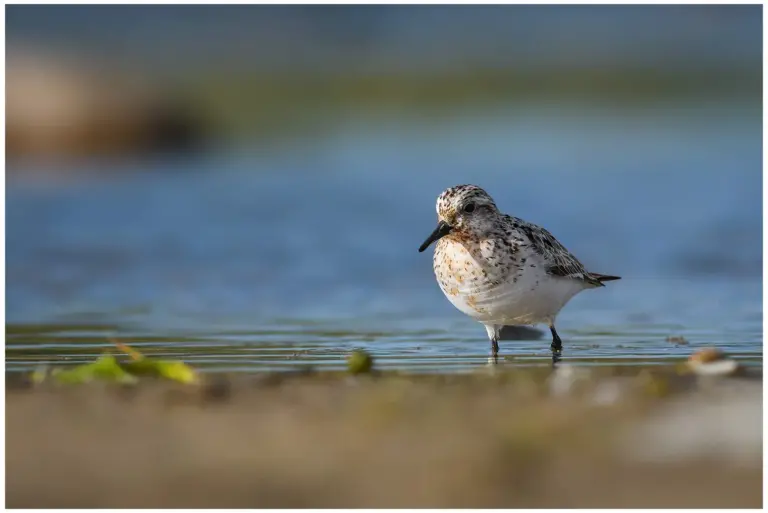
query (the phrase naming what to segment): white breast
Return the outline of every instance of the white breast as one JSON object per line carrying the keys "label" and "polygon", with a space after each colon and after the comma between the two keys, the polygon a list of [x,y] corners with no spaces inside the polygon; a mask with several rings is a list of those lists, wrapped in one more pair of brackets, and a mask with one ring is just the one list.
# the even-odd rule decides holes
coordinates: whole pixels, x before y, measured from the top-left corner
{"label": "white breast", "polygon": [[573,296],[586,287],[576,280],[549,275],[545,270],[546,265],[538,255],[520,247],[513,253],[509,247],[486,243],[474,244],[468,250],[467,243],[445,237],[438,242],[433,259],[435,275],[442,291],[455,307],[472,318],[484,323],[515,325],[549,322]]}

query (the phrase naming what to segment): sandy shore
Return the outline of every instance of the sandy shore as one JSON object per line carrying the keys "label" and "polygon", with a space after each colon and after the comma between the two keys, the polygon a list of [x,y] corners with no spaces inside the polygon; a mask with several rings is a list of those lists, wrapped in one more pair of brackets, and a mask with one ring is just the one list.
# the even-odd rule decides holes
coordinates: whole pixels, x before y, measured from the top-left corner
{"label": "sandy shore", "polygon": [[128,388],[101,385],[32,387],[7,377],[6,408],[6,507],[692,507],[762,507],[762,376],[719,379],[678,376],[670,369],[607,368],[587,370],[565,366],[554,374],[547,367],[447,376],[350,376],[327,374],[209,376],[201,387],[151,382]]}

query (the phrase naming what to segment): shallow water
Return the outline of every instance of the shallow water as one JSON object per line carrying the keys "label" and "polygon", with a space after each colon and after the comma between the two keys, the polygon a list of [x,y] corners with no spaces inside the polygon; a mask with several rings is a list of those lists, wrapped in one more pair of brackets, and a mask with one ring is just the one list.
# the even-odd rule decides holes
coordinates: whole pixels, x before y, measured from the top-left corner
{"label": "shallow water", "polygon": [[[430,254],[415,251],[435,224],[434,201],[441,189],[457,183],[476,183],[488,189],[502,210],[547,227],[593,271],[624,276],[622,280],[576,296],[557,318],[567,360],[587,363],[654,362],[683,357],[699,346],[715,345],[743,359],[762,361],[761,113],[758,105],[692,105],[622,112],[563,108],[469,110],[449,119],[395,120],[374,123],[351,119],[317,137],[274,148],[224,152],[202,157],[125,164],[94,163],[77,167],[77,175],[45,186],[9,178],[6,201],[6,369],[22,371],[44,361],[71,363],[85,361],[109,346],[108,337],[117,337],[152,354],[172,356],[218,370],[286,369],[309,363],[324,368],[339,368],[348,349],[362,346],[373,353],[382,367],[423,371],[466,370],[487,363],[488,342],[483,328],[454,309],[440,292],[432,274]],[[542,330],[541,338],[501,342],[501,352],[510,364],[546,364],[550,342]],[[667,336],[683,336],[688,344],[668,343]]]}

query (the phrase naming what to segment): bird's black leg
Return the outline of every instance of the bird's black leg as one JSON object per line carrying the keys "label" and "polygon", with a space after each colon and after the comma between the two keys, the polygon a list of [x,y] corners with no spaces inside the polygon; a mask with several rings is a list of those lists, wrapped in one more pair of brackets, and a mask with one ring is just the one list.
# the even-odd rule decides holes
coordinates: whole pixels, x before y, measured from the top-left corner
{"label": "bird's black leg", "polygon": [[554,324],[550,325],[550,330],[553,338],[552,339],[551,347],[552,355],[552,361],[553,365],[559,362],[561,357],[562,351],[562,342],[559,336],[556,331]]}
{"label": "bird's black leg", "polygon": [[493,359],[494,363],[496,363],[498,359],[498,354],[499,348],[498,344],[497,337],[495,334],[491,339],[491,355]]}
{"label": "bird's black leg", "polygon": [[498,363],[498,353],[499,349],[498,342],[500,335],[500,331],[501,327],[497,325],[491,324],[486,324],[485,327],[489,338],[491,343],[491,358],[489,358],[489,363],[495,364]]}

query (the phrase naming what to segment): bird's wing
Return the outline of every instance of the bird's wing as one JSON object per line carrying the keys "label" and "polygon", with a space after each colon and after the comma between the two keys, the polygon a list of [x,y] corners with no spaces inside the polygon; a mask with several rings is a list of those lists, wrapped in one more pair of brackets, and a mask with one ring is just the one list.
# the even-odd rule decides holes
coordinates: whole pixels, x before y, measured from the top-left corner
{"label": "bird's wing", "polygon": [[547,272],[552,275],[584,281],[595,286],[603,286],[600,282],[588,272],[582,263],[574,256],[547,230],[539,226],[517,218],[511,218],[513,222],[529,241],[531,247],[542,259],[545,263]]}

